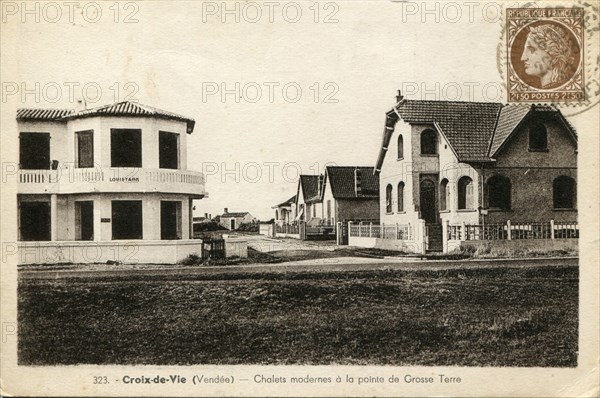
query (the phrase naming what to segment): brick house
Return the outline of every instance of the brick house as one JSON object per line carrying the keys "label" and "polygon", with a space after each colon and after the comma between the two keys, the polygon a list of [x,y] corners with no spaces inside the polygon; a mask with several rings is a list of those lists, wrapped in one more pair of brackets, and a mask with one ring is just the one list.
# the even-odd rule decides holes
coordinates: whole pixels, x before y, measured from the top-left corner
{"label": "brick house", "polygon": [[[492,103],[410,100],[399,97],[398,102],[386,115],[383,137],[375,169],[380,181],[380,218],[383,225],[426,225],[421,238],[428,250],[442,250],[443,241],[451,239],[443,225],[468,225],[479,226],[506,224],[502,229],[507,236],[516,223],[576,223],[577,136],[575,131],[559,110],[552,106],[528,105],[507,105]],[[467,240],[467,231],[463,230],[456,240]]]}

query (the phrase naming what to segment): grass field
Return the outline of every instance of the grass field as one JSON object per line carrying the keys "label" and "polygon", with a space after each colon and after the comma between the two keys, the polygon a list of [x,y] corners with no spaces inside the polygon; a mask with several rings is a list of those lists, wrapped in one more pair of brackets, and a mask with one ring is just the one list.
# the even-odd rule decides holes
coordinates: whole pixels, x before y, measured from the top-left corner
{"label": "grass field", "polygon": [[79,364],[352,364],[573,367],[577,365],[578,311],[578,271],[577,267],[547,266],[518,268],[482,268],[435,270],[394,270],[339,272],[230,273],[226,274],[152,277],[139,275],[108,278],[21,279],[19,286],[19,363],[25,365]]}

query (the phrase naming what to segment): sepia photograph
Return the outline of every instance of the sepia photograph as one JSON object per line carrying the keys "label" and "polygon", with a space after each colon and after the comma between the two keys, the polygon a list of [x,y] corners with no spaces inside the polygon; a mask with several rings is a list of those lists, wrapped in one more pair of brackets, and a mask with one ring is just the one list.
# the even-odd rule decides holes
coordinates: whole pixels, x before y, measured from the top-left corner
{"label": "sepia photograph", "polygon": [[591,397],[599,395],[599,268],[600,2],[584,0],[535,2],[365,1],[7,1],[1,1],[1,33],[2,281],[0,394],[7,396],[462,396]]}

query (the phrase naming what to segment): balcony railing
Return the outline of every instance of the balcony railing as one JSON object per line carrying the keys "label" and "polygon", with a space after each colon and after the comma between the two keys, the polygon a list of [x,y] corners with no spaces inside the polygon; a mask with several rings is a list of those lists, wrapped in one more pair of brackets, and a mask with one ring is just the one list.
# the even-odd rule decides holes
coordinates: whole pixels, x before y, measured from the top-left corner
{"label": "balcony railing", "polygon": [[206,196],[205,187],[205,179],[201,172],[167,169],[127,168],[82,168],[64,167],[53,170],[19,170],[18,179],[18,192],[24,194],[54,193],[59,194],[98,192],[156,192],[190,194],[196,196]]}

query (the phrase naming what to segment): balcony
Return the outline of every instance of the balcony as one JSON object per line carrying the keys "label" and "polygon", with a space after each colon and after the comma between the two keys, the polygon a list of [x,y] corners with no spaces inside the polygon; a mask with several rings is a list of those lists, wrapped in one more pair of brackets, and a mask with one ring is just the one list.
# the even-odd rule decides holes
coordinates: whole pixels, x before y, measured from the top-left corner
{"label": "balcony", "polygon": [[56,170],[19,170],[18,179],[18,194],[61,194],[114,192],[119,193],[171,193],[192,195],[196,198],[201,198],[207,196],[205,189],[205,179],[201,172],[166,169],[130,168],[83,168],[61,167]]}

